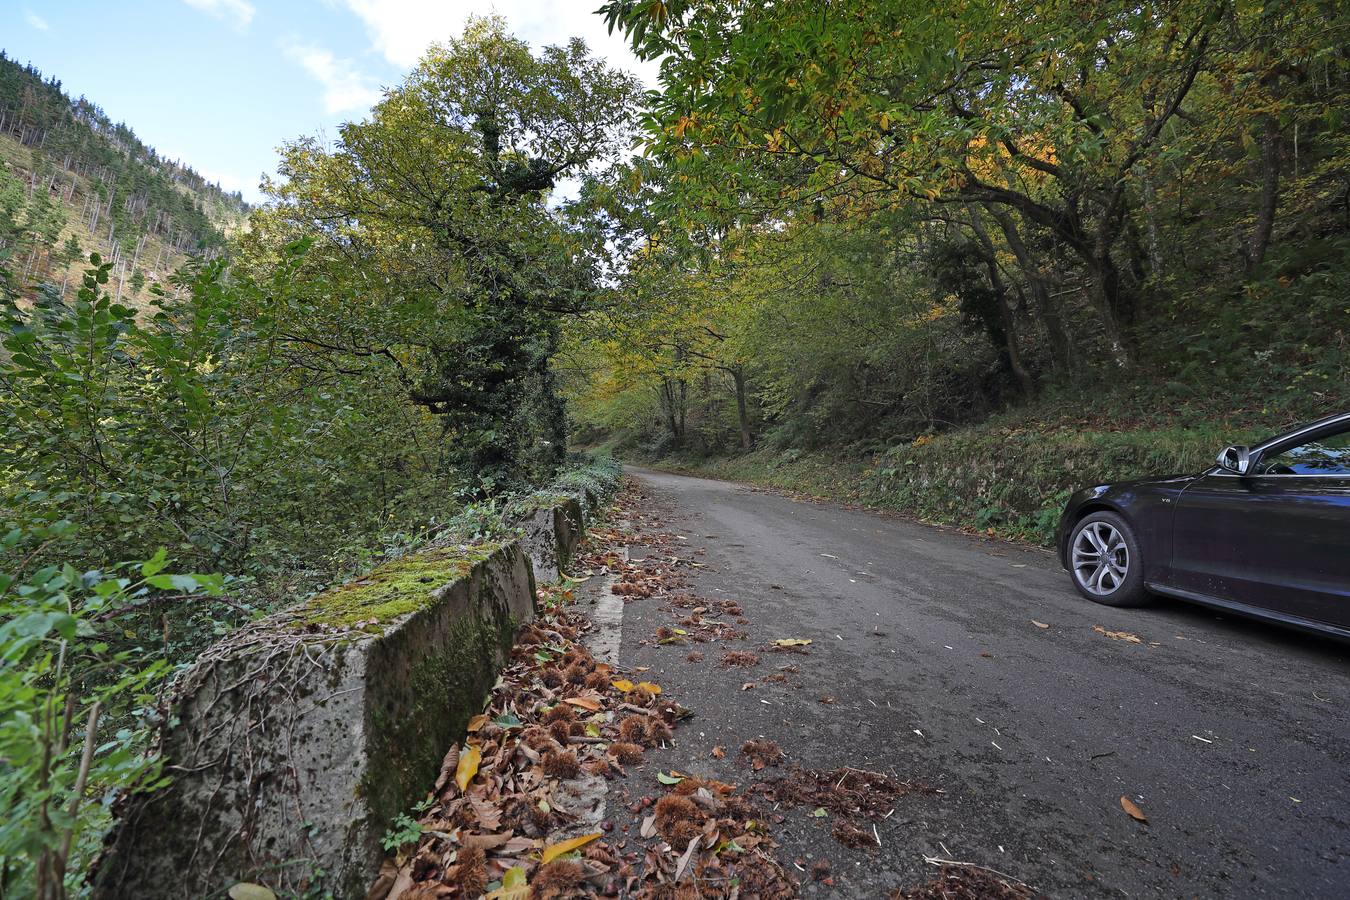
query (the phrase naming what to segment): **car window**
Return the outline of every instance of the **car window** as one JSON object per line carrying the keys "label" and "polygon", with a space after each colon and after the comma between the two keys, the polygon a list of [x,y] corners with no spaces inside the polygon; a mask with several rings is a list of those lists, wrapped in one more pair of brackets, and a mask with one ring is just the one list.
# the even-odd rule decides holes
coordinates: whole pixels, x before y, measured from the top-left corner
{"label": "car window", "polygon": [[1302,444],[1260,461],[1258,474],[1275,475],[1350,475],[1350,430]]}

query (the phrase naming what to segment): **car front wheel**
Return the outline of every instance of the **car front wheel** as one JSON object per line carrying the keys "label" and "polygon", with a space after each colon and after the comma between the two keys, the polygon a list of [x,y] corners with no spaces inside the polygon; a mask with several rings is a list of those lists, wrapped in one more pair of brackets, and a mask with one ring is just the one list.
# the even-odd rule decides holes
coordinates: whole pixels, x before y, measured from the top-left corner
{"label": "car front wheel", "polygon": [[1074,527],[1069,544],[1069,568],[1074,585],[1082,596],[1095,602],[1114,607],[1133,606],[1146,602],[1148,598],[1143,581],[1143,562],[1138,543],[1130,527],[1120,515],[1101,510],[1085,517]]}

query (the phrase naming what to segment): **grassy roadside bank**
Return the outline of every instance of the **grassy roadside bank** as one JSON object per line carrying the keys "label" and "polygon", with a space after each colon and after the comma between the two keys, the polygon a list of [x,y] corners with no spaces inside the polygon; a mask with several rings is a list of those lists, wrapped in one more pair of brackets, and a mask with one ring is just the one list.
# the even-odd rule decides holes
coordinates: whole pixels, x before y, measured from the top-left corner
{"label": "grassy roadside bank", "polygon": [[1269,427],[1210,423],[1193,426],[1110,431],[1066,424],[1034,428],[988,424],[926,437],[878,451],[763,449],[735,455],[670,454],[654,458],[630,455],[631,461],[670,471],[734,480],[908,514],[925,521],[979,530],[990,535],[1050,546],[1061,509],[1071,491],[1081,486],[1113,480],[1202,470],[1209,465],[1220,448],[1229,443],[1257,442],[1275,431]]}

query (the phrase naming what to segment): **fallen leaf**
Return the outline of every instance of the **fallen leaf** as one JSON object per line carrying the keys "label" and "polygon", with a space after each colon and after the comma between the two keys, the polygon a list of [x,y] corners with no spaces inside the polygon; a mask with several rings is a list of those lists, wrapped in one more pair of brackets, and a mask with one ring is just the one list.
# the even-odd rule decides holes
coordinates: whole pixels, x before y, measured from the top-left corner
{"label": "fallen leaf", "polygon": [[459,746],[455,744],[450,749],[444,758],[440,772],[434,786],[438,794],[450,780],[457,769],[460,756]]}
{"label": "fallen leaf", "polygon": [[475,847],[486,851],[498,848],[509,842],[513,836],[511,831],[498,834],[460,834],[459,843],[461,847]]}
{"label": "fallen leaf", "polygon": [[1032,624],[1038,628],[1043,629],[1047,629],[1050,627],[1048,624],[1035,620],[1031,620]]}
{"label": "fallen leaf", "polygon": [[681,783],[685,777],[674,774],[667,774],[663,772],[658,772],[656,777],[659,782],[666,785],[673,785]]}
{"label": "fallen leaf", "polygon": [[637,684],[637,689],[645,691],[654,695],[658,695],[662,693],[662,689],[660,685],[652,682],[644,681]]}
{"label": "fallen leaf", "polygon": [[546,847],[543,852],[540,862],[547,864],[559,856],[577,849],[601,837],[601,833],[593,833],[574,838]]}
{"label": "fallen leaf", "polygon": [[1141,644],[1142,640],[1137,635],[1123,631],[1114,631],[1108,630],[1099,625],[1094,625],[1092,629],[1095,632],[1101,634],[1110,638],[1136,644]]}
{"label": "fallen leaf", "polygon": [[585,709],[589,711],[598,711],[602,708],[600,703],[592,699],[585,697],[575,697],[573,698],[567,698],[564,702],[577,707]]}
{"label": "fallen leaf", "polygon": [[477,773],[481,759],[481,750],[475,746],[470,746],[460,753],[455,773],[454,779],[461,792],[466,791],[469,784]]}
{"label": "fallen leaf", "polygon": [[783,639],[777,639],[772,642],[777,646],[783,648],[805,646],[812,643],[812,639],[788,638]]}
{"label": "fallen leaf", "polygon": [[485,830],[492,831],[500,827],[502,812],[497,803],[472,797],[469,802],[478,821],[479,826]]}
{"label": "fallen leaf", "polygon": [[1148,818],[1138,805],[1124,795],[1120,796],[1120,804],[1123,810],[1132,818],[1144,824],[1148,824]]}
{"label": "fallen leaf", "polygon": [[634,689],[634,683],[626,679],[620,679],[612,682],[610,686],[622,692],[628,692]]}
{"label": "fallen leaf", "polygon": [[228,895],[231,900],[276,900],[276,896],[273,891],[264,886],[253,883],[238,883],[229,889]]}
{"label": "fallen leaf", "polygon": [[468,732],[473,733],[481,730],[488,720],[487,714],[478,714],[470,719],[466,729]]}
{"label": "fallen leaf", "polygon": [[680,881],[687,869],[701,841],[702,835],[700,834],[691,839],[689,844],[685,852],[678,862],[674,875],[674,879],[676,882]]}
{"label": "fallen leaf", "polygon": [[486,895],[489,900],[524,900],[530,893],[526,873],[524,868],[517,866],[507,870],[502,879],[501,887],[497,888]]}
{"label": "fallen leaf", "polygon": [[712,758],[721,759],[725,757],[726,753],[725,748],[719,745],[712,748],[711,753]]}
{"label": "fallen leaf", "polygon": [[646,838],[653,837],[656,833],[655,822],[656,816],[653,814],[646,817],[641,824],[640,833],[641,837]]}

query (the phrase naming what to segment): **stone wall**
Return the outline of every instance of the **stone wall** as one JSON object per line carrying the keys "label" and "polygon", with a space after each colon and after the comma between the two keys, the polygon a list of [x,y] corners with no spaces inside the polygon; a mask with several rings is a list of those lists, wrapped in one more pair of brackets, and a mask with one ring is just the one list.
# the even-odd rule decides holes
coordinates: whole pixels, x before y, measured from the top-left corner
{"label": "stone wall", "polygon": [[177,683],[172,708],[176,720],[160,737],[169,786],[152,793],[122,799],[118,823],[94,875],[96,898],[216,897],[241,880],[262,883],[281,893],[301,893],[317,880],[339,897],[363,897],[383,856],[379,841],[397,814],[406,811],[432,787],[446,749],[463,736],[468,719],[480,711],[521,623],[534,617],[534,576],[518,542],[442,548],[403,558],[286,612],[246,627],[214,647]]}
{"label": "stone wall", "polygon": [[558,580],[569,564],[583,535],[587,514],[581,503],[573,496],[560,494],[539,494],[508,507],[504,515],[505,524],[519,532],[521,545],[530,559],[537,578],[542,582],[550,582]]}

